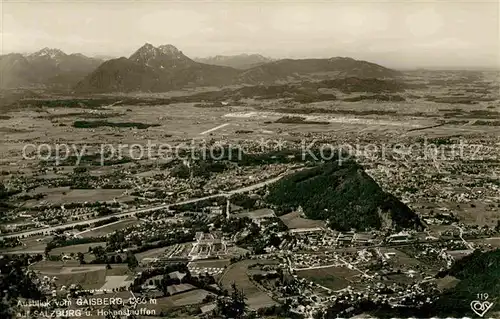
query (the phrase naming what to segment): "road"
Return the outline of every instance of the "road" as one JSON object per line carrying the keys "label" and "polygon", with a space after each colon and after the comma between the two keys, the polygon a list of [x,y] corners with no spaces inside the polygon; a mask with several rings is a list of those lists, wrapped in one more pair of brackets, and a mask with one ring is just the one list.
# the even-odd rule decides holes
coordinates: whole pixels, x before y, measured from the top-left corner
{"label": "road", "polygon": [[336,258],[344,263],[349,269],[353,269],[359,272],[364,276],[367,278],[373,278],[374,276],[369,275],[365,272],[361,270],[355,266],[339,256],[336,256]]}
{"label": "road", "polygon": [[120,218],[123,217],[132,217],[139,213],[146,213],[168,208],[174,206],[188,204],[220,197],[229,197],[238,193],[243,193],[261,188],[277,181],[287,174],[287,172],[276,177],[259,183],[223,193],[216,194],[187,200],[175,203],[167,204],[120,213],[105,216],[87,220],[69,223],[38,229],[22,232],[14,233],[2,236],[0,238],[9,238],[23,236],[29,236],[39,234],[46,234],[59,229],[63,229],[80,225],[86,225],[105,220],[114,217]]}
{"label": "road", "polygon": [[123,222],[123,220],[119,220],[115,222],[114,222],[99,226],[87,229],[77,233],[75,233],[75,235],[79,235],[92,231],[109,226],[122,222]]}
{"label": "road", "polygon": [[289,268],[295,271],[311,270],[318,269],[328,268],[337,267],[342,267],[342,265],[336,264],[330,264],[326,265],[314,266],[309,267],[299,268]]}
{"label": "road", "polygon": [[25,254],[30,255],[43,254],[46,252],[43,250],[29,250],[25,251],[19,250],[15,250],[17,251],[2,251],[1,254],[4,255],[20,255]]}
{"label": "road", "polygon": [[473,249],[473,246],[469,243],[463,238],[463,229],[457,225],[454,226],[459,229],[459,236],[460,238],[469,249]]}
{"label": "road", "polygon": [[229,125],[232,123],[226,123],[224,124],[223,124],[208,130],[201,133],[200,134],[200,135],[204,135],[206,134],[214,131]]}

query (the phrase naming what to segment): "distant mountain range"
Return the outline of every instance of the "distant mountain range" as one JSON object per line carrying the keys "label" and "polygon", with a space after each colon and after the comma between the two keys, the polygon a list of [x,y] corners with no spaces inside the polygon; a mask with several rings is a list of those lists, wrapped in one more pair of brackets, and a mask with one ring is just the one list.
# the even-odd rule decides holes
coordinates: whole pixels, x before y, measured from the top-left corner
{"label": "distant mountain range", "polygon": [[146,43],[128,58],[123,57],[106,61],[77,85],[75,89],[79,92],[148,91],[159,92],[189,86],[229,85],[240,71],[232,68],[205,64],[197,62],[185,56],[182,52],[172,45],[164,45],[157,47]]}
{"label": "distant mountain range", "polygon": [[285,81],[283,82],[298,80],[311,79],[311,76],[322,79],[335,78],[355,77],[362,78],[391,78],[401,74],[400,72],[386,68],[377,64],[365,61],[352,59],[347,57],[336,57],[327,59],[287,59],[279,60],[268,63],[246,70],[239,74],[238,78],[238,82],[256,84],[263,84],[272,82]]}
{"label": "distant mountain range", "polygon": [[[353,76],[361,78],[388,78],[399,75],[398,71],[392,70],[373,63],[346,58],[316,59],[306,59],[296,60],[288,59],[269,62],[243,70],[227,66],[209,64],[198,62],[186,56],[173,45],[164,45],[156,47],[150,44],[145,44],[128,58],[111,59],[105,62],[76,86],[75,91],[89,93],[95,92],[132,91],[149,91],[153,92],[166,91],[191,86],[219,86],[235,84],[269,84],[299,80],[310,80],[315,74],[324,78]],[[229,64],[228,61],[247,61],[267,58],[247,55],[245,60],[244,56],[211,58],[203,61],[212,62],[217,59],[218,64]]]}
{"label": "distant mountain range", "polygon": [[273,59],[265,57],[259,54],[242,54],[238,55],[234,55],[230,56],[219,55],[211,57],[203,58],[195,58],[194,60],[198,62],[208,64],[221,66],[225,66],[243,70],[258,66],[263,64],[268,63],[273,61]]}
{"label": "distant mountain range", "polygon": [[14,88],[26,86],[66,87],[80,93],[117,92],[145,91],[158,92],[188,87],[205,86],[219,86],[239,84],[272,84],[296,81],[352,77],[365,78],[391,78],[400,74],[398,72],[373,63],[348,58],[312,59],[284,59],[275,61],[257,54],[230,56],[218,56],[196,60],[189,58],[174,46],[169,44],[156,47],[146,43],[129,57],[112,58],[107,60],[87,57],[81,54],[67,54],[57,49],[46,48],[29,55],[24,55],[15,53],[0,56],[0,88]]}
{"label": "distant mountain range", "polygon": [[14,53],[0,56],[0,88],[11,88],[41,86],[51,86],[72,87],[94,70],[102,63],[102,60],[88,57],[78,53],[69,55],[58,49],[45,48],[29,55],[23,55],[18,53]]}

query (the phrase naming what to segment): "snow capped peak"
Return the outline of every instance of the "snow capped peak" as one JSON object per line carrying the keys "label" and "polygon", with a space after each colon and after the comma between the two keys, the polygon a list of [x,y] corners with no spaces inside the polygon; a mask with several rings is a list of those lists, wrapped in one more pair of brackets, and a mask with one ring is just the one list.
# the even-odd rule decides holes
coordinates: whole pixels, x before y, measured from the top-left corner
{"label": "snow capped peak", "polygon": [[151,58],[155,57],[158,53],[158,49],[156,48],[152,45],[148,43],[146,43],[130,56],[130,59],[135,61],[138,62],[144,62]]}
{"label": "snow capped peak", "polygon": [[179,55],[183,53],[180,51],[174,46],[170,44],[165,44],[167,45],[162,45],[157,48],[163,53],[169,55]]}
{"label": "snow capped peak", "polygon": [[152,44],[146,43],[133,54],[131,55],[129,59],[135,62],[143,64],[150,67],[157,68],[163,68],[176,67],[180,63],[184,64],[193,62],[188,58],[179,50],[174,46],[170,44],[162,45],[158,47],[154,47]]}
{"label": "snow capped peak", "polygon": [[40,57],[44,56],[49,57],[52,59],[66,55],[64,52],[58,49],[45,47],[39,51],[36,52],[30,55],[30,56],[35,57]]}
{"label": "snow capped peak", "polygon": [[148,55],[155,54],[155,53],[157,50],[154,46],[148,43],[145,43],[144,45],[137,50],[134,54]]}
{"label": "snow capped peak", "polygon": [[151,50],[149,51],[155,50],[155,48],[152,44],[148,43],[146,43],[138,50]]}

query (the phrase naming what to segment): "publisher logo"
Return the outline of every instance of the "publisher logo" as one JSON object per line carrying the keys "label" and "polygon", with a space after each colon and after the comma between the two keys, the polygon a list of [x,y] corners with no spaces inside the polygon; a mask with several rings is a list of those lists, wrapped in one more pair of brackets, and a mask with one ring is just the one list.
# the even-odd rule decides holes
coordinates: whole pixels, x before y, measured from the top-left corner
{"label": "publisher logo", "polygon": [[472,310],[479,316],[482,317],[486,314],[493,305],[493,303],[487,301],[483,301],[473,300],[470,305]]}

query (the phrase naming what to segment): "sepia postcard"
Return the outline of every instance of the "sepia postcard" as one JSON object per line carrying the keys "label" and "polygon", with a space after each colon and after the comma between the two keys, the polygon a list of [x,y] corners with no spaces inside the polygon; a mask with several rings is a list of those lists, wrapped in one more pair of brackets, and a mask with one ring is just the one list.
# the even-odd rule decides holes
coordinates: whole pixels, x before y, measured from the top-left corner
{"label": "sepia postcard", "polygon": [[135,318],[269,319],[402,318],[500,318],[500,2],[448,0],[259,1],[53,0],[2,0],[0,10],[0,318]]}

